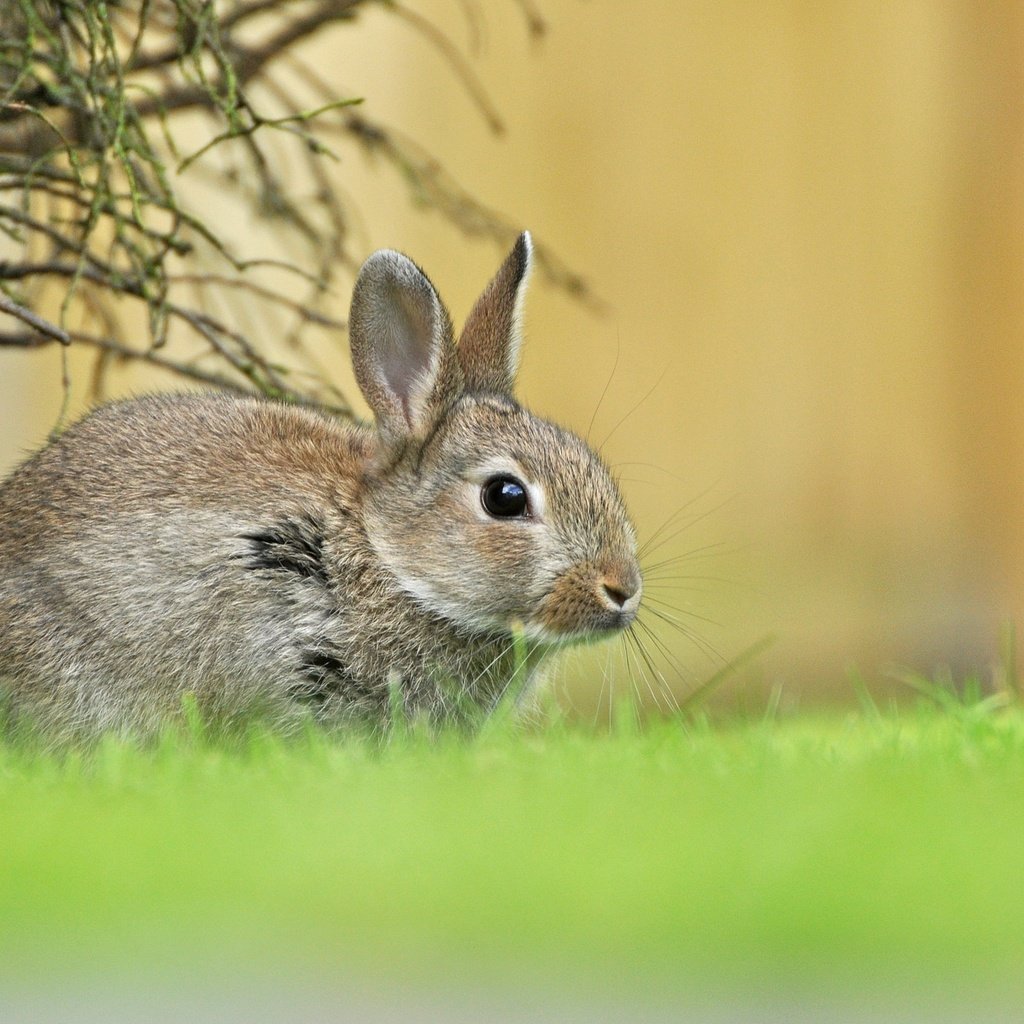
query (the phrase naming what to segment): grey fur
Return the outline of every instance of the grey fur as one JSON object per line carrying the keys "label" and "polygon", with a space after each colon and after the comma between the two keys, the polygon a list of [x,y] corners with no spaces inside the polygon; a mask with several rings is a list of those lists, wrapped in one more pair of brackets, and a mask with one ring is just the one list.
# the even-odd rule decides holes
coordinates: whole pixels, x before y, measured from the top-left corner
{"label": "grey fur", "polygon": [[[153,396],[100,407],[22,465],[0,488],[0,681],[17,715],[25,714],[56,735],[115,731],[152,732],[192,694],[206,716],[228,720],[264,712],[283,725],[311,714],[325,722],[384,717],[396,690],[408,709],[443,715],[455,691],[484,709],[497,701],[512,675],[511,630],[520,623],[527,638],[531,678],[551,651],[566,643],[612,633],[632,622],[642,590],[633,531],[616,486],[596,454],[578,437],[525,411],[508,394],[466,390],[448,315],[423,272],[398,253],[378,253],[368,261],[355,288],[350,332],[354,367],[378,428],[348,425],[306,409],[222,394]],[[519,332],[517,309],[525,271],[505,266],[482,298],[498,304],[494,316],[477,306],[474,331]],[[486,515],[479,490],[490,474],[512,472],[527,483],[533,518],[502,520]],[[479,382],[481,351],[508,352],[512,336],[487,340],[475,335],[473,380]],[[521,261],[528,247],[521,242],[511,257]]]}

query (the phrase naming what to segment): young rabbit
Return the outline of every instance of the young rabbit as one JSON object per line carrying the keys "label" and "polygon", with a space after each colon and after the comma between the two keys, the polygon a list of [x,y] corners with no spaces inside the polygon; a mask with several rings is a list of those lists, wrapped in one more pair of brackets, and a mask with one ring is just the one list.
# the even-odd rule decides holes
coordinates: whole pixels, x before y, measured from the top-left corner
{"label": "young rabbit", "polygon": [[[224,394],[156,395],[102,406],[22,465],[0,489],[0,684],[14,712],[60,733],[151,732],[192,693],[203,715],[221,720],[262,712],[285,724],[311,713],[324,722],[385,718],[396,698],[411,712],[441,714],[458,701],[493,707],[513,679],[533,678],[546,655],[563,644],[612,634],[633,622],[642,593],[634,531],[609,471],[581,438],[525,411],[512,396],[531,243],[524,233],[472,311],[456,346],[449,317],[430,281],[412,261],[395,251],[378,251],[364,264],[355,286],[349,324],[355,376],[377,420],[374,428],[347,424],[305,408]],[[521,628],[526,667],[517,674],[513,635]]]}

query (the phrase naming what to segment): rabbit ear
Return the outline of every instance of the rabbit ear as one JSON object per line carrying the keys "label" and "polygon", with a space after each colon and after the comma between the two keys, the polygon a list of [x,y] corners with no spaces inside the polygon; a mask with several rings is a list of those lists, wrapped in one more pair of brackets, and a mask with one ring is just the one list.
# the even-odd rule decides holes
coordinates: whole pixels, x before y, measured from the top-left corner
{"label": "rabbit ear", "polygon": [[351,353],[356,379],[384,434],[424,437],[440,412],[462,391],[462,377],[455,355],[450,318],[428,278],[408,257],[392,250],[380,250],[371,255],[361,270],[354,287],[349,326]]}
{"label": "rabbit ear", "polygon": [[532,259],[532,241],[528,232],[524,232],[518,238],[511,252],[470,313],[463,330],[457,350],[467,390],[491,391],[510,395],[513,391],[521,341],[522,306]]}

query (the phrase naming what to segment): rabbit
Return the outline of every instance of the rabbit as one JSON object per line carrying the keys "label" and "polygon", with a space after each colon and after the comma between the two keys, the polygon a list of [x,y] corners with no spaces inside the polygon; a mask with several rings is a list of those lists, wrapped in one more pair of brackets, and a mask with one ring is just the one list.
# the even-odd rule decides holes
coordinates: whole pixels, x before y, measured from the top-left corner
{"label": "rabbit", "polygon": [[472,310],[456,345],[450,317],[425,273],[405,254],[380,249],[365,262],[354,286],[348,330],[356,380],[374,416],[374,426],[353,424],[295,404],[215,392],[153,395],[101,405],[20,466],[0,488],[0,684],[15,722],[25,717],[58,734],[152,734],[191,700],[210,721],[233,722],[259,712],[283,725],[302,721],[387,723],[397,700],[405,713],[438,716],[463,701],[487,714],[512,683],[535,686],[551,654],[569,644],[615,635],[635,618],[643,589],[634,529],[615,481],[597,454],[578,436],[528,412],[512,397],[521,339],[522,305],[532,257],[530,235],[524,232]]}

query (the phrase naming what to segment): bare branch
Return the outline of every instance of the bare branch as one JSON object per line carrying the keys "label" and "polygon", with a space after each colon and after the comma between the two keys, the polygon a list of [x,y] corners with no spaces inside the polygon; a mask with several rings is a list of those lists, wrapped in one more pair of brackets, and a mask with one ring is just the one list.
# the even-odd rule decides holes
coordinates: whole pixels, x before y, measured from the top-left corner
{"label": "bare branch", "polygon": [[0,311],[16,318],[34,329],[39,334],[50,340],[56,341],[64,345],[69,345],[72,339],[68,332],[50,323],[14,301],[4,294],[0,293]]}
{"label": "bare branch", "polygon": [[[476,201],[418,144],[360,114],[302,58],[302,47],[320,33],[353,23],[359,8],[380,0],[125,0],[100,4],[84,0],[5,0],[0,3],[0,238],[0,313],[17,326],[0,334],[0,347],[37,348],[56,343],[94,349],[92,388],[98,393],[111,366],[145,362],[197,383],[317,405],[347,417],[352,412],[313,354],[318,344],[333,344],[344,324],[321,309],[340,272],[353,272],[357,261],[347,248],[350,214],[327,143],[363,147],[401,169],[415,200],[437,210],[466,233],[484,235],[507,244],[515,230],[511,222]],[[489,125],[500,132],[501,119],[464,54],[433,23],[394,0],[383,0],[383,7],[411,25],[442,55]],[[180,181],[220,187],[226,209],[215,211],[225,225],[251,222],[268,231],[228,233],[192,206]],[[198,112],[208,120],[207,133],[183,154],[176,140],[183,113]],[[554,281],[586,298],[586,286],[540,246],[539,261]],[[543,26],[530,0],[505,0],[518,3],[533,33]],[[132,344],[121,319],[143,309],[149,330],[132,327]],[[253,251],[257,237],[273,237],[272,252]]]}
{"label": "bare branch", "polygon": [[445,58],[486,120],[491,130],[498,134],[504,133],[504,123],[480,82],[468,63],[448,36],[443,33],[428,19],[394,0],[390,0],[389,9],[408,23],[429,40]]}

